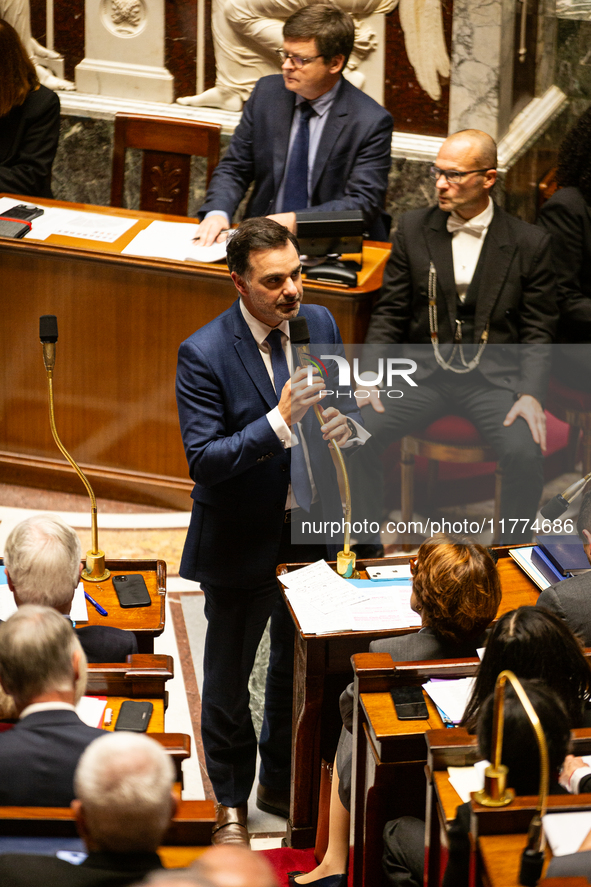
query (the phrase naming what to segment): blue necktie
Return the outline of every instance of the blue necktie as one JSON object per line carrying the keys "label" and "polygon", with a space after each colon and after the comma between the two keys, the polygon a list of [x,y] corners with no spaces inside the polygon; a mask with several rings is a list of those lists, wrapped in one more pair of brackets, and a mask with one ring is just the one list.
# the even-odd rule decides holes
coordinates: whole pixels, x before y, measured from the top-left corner
{"label": "blue necktie", "polygon": [[288,212],[306,209],[308,205],[308,163],[309,141],[309,119],[316,112],[306,100],[299,105],[300,111],[300,121],[293,144],[286,176],[284,189],[283,212]]}
{"label": "blue necktie", "polygon": [[[299,506],[309,512],[312,499],[312,492],[303,450],[300,433],[300,441],[297,446],[290,448],[291,462],[291,480],[292,490]],[[281,331],[277,328],[272,330],[266,339],[271,348],[271,358],[275,388],[278,400],[280,399],[282,390],[285,384],[290,377],[287,361],[282,345]]]}

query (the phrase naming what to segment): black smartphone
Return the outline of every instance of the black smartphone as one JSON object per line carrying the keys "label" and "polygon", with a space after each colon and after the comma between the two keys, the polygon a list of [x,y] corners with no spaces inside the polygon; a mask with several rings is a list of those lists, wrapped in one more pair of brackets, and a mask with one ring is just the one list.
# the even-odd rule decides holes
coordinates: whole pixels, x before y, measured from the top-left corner
{"label": "black smartphone", "polygon": [[143,576],[139,574],[133,574],[131,575],[120,575],[112,577],[114,586],[121,608],[143,607],[151,605],[151,599]]}
{"label": "black smartphone", "polygon": [[429,715],[421,687],[401,687],[394,688],[390,691],[399,720],[413,720],[428,719]]}
{"label": "black smartphone", "polygon": [[153,709],[153,704],[146,701],[136,701],[128,700],[122,703],[114,729],[117,731],[146,732],[150,721]]}
{"label": "black smartphone", "polygon": [[31,221],[43,215],[44,214],[44,210],[36,206],[27,204],[19,204],[4,212],[0,213],[0,217],[7,217],[27,221]]}

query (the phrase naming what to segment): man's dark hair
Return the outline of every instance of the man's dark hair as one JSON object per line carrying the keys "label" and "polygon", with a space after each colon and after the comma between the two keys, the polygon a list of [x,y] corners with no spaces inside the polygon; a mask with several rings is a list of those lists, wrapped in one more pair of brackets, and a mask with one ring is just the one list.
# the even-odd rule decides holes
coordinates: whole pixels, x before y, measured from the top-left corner
{"label": "man's dark hair", "polygon": [[323,57],[324,62],[328,64],[336,55],[344,55],[343,70],[346,65],[354,44],[355,28],[353,20],[350,15],[331,3],[313,3],[299,9],[286,20],[283,30],[283,37],[287,40],[304,40],[315,39],[319,54]]}
{"label": "man's dark hair", "polygon": [[591,107],[581,115],[577,122],[569,131],[564,138],[559,149],[556,181],[560,187],[577,187],[587,203],[591,205]]}
{"label": "man's dark hair", "polygon": [[288,243],[292,243],[299,256],[300,250],[297,239],[287,228],[273,220],[263,217],[257,217],[242,221],[228,242],[226,259],[229,270],[243,278],[247,277],[251,269],[249,259],[251,252],[285,247]]}
{"label": "man's dark hair", "polygon": [[[540,758],[536,737],[530,721],[512,686],[507,682],[504,691],[504,723],[501,762],[509,768],[507,783],[519,795],[538,794],[540,774],[539,764]],[[556,782],[559,770],[569,749],[570,733],[567,713],[558,695],[539,680],[520,681],[540,721],[547,743],[550,773],[550,780]],[[495,750],[491,747],[494,707],[494,693],[483,702],[479,717],[477,730],[479,750],[487,760],[492,761]]]}
{"label": "man's dark hair", "polygon": [[580,539],[587,545],[587,541],[583,535],[583,530],[586,529],[591,532],[591,487],[583,496],[577,521],[577,529]]}

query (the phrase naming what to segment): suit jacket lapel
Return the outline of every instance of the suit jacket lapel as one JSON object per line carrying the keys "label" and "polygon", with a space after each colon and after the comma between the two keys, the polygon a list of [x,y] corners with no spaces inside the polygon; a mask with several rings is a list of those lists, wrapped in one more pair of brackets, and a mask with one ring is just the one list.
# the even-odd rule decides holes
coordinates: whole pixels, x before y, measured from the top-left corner
{"label": "suit jacket lapel", "polygon": [[238,300],[235,304],[234,318],[235,348],[246,372],[266,402],[270,409],[277,406],[278,400],[257,344],[241,313]]}
{"label": "suit jacket lapel", "polygon": [[476,270],[478,290],[476,297],[476,303],[474,337],[475,342],[479,341],[488,320],[498,299],[517,246],[511,239],[507,224],[502,212],[495,206],[493,219],[489,227]]}
{"label": "suit jacket lapel", "polygon": [[340,87],[333,103],[328,113],[328,117],[326,121],[316,153],[311,183],[311,193],[313,194],[322,173],[337,140],[343,128],[346,124],[349,110],[344,79],[341,79]]}
{"label": "suit jacket lapel", "polygon": [[455,324],[457,300],[457,296],[453,264],[452,245],[452,238],[446,227],[448,214],[435,207],[428,226],[425,230],[425,235],[428,251],[437,273],[438,291],[447,304],[451,332],[453,337],[455,330]]}
{"label": "suit jacket lapel", "polygon": [[292,120],[295,106],[295,94],[283,87],[278,96],[273,111],[276,122],[273,144],[273,167],[274,191],[276,195],[283,178],[288,150]]}

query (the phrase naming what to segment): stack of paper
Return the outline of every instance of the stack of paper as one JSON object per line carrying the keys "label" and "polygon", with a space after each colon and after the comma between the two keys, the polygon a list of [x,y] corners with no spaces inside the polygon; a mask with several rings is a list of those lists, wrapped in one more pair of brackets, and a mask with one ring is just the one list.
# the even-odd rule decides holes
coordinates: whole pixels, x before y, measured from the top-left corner
{"label": "stack of paper", "polygon": [[96,727],[102,727],[104,714],[107,704],[107,697],[99,697],[83,696],[79,701],[76,707],[76,712],[81,720],[89,726]]}
{"label": "stack of paper", "polygon": [[367,580],[345,580],[332,570],[324,560],[280,577],[286,588],[286,595],[295,613],[302,631],[306,634],[319,634],[349,630],[359,631],[382,630],[419,626],[422,620],[410,608],[411,582],[396,583],[374,582]]}
{"label": "stack of paper", "polygon": [[226,254],[226,242],[216,243],[209,247],[201,247],[193,241],[198,229],[198,224],[169,222],[165,221],[153,221],[148,227],[139,232],[133,240],[122,250],[122,254],[171,259],[179,261],[189,260],[199,262],[212,263],[224,259]]}
{"label": "stack of paper", "polygon": [[546,814],[543,818],[543,826],[546,837],[554,855],[561,856],[577,852],[587,835],[591,830],[591,811],[581,811],[577,812],[570,812]]}
{"label": "stack of paper", "polygon": [[431,680],[422,686],[432,700],[453,724],[459,724],[462,719],[466,706],[472,691],[475,680],[474,676],[465,678],[455,679]]}
{"label": "stack of paper", "polygon": [[[73,622],[88,622],[88,613],[86,600],[84,594],[84,587],[82,582],[79,582],[74,594],[70,617]],[[13,594],[10,591],[7,585],[0,585],[0,620],[4,621],[10,617],[17,609]]]}

